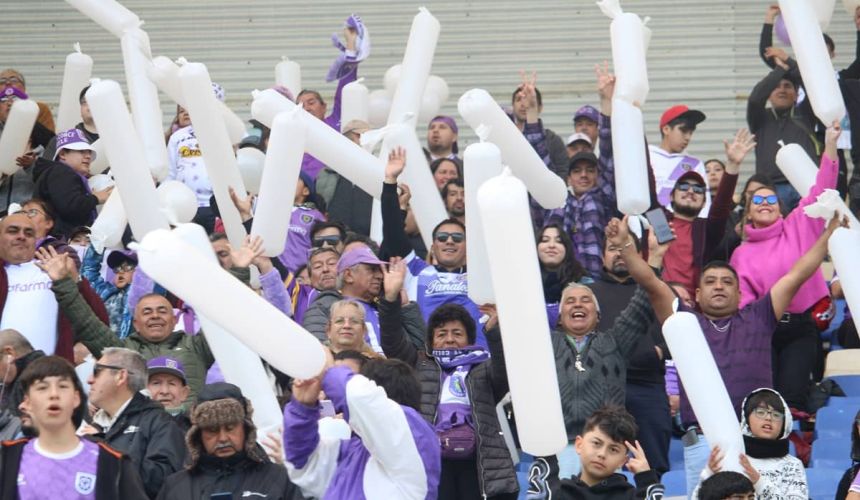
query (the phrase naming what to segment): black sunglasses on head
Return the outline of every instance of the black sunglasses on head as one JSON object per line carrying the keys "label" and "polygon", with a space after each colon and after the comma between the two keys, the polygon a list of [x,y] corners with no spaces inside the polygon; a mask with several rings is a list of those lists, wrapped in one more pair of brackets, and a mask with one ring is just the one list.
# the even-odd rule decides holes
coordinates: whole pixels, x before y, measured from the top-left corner
{"label": "black sunglasses on head", "polygon": [[453,239],[454,243],[460,243],[464,241],[465,237],[464,233],[460,232],[441,232],[437,232],[435,239],[439,242],[443,243],[447,242],[449,238]]}

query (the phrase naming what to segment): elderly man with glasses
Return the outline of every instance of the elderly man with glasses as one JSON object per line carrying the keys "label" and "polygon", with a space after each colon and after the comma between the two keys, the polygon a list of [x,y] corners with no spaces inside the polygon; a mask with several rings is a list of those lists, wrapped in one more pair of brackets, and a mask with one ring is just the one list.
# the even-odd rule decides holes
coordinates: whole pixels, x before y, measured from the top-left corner
{"label": "elderly man with glasses", "polygon": [[93,422],[98,430],[96,437],[102,438],[106,444],[128,455],[136,465],[148,495],[152,498],[158,493],[166,477],[182,468],[186,452],[182,431],[160,404],[141,394],[147,383],[147,365],[142,355],[132,350],[121,348],[109,348],[103,350],[88,380],[90,387],[90,402],[99,409],[93,416]]}

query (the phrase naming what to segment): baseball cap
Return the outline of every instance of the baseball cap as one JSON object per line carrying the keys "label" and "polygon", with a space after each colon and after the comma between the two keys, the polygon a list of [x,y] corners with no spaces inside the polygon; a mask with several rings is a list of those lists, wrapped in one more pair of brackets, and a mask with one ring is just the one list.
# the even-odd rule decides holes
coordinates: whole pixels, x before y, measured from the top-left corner
{"label": "baseball cap", "polygon": [[4,101],[10,99],[20,99],[24,100],[28,99],[28,95],[26,93],[15,87],[7,86],[0,93],[0,101]]}
{"label": "baseball cap", "polygon": [[112,269],[117,267],[123,263],[128,262],[137,266],[138,260],[135,252],[123,250],[114,250],[107,256],[107,266]]}
{"label": "baseball cap", "polygon": [[179,378],[187,385],[187,380],[183,365],[179,360],[165,356],[161,356],[152,359],[147,362],[147,378],[148,378],[155,374],[163,373],[173,375]]}
{"label": "baseball cap", "polygon": [[585,151],[581,151],[572,156],[568,164],[568,171],[574,167],[577,163],[581,161],[585,161],[590,163],[596,166],[598,165],[598,160],[596,156],[591,152]]}
{"label": "baseball cap", "polygon": [[358,264],[381,265],[387,264],[385,262],[378,259],[368,247],[364,246],[361,246],[344,253],[338,261],[337,272],[339,273]]}
{"label": "baseball cap", "polygon": [[75,128],[59,133],[56,137],[56,151],[53,159],[56,160],[60,152],[64,149],[83,151],[87,151],[88,150],[92,152],[92,160],[94,161],[96,157],[96,153],[92,148],[89,142],[83,134],[83,132],[76,128]]}
{"label": "baseball cap", "polygon": [[697,125],[706,119],[705,114],[700,111],[691,109],[687,106],[678,104],[668,108],[662,115],[660,119],[660,128],[661,128],[670,122],[679,118],[684,118],[692,124]]}
{"label": "baseball cap", "polygon": [[695,181],[704,186],[707,187],[707,185],[703,177],[697,172],[693,170],[688,170],[683,174],[676,180],[675,185],[683,181],[687,181],[691,180]]}
{"label": "baseball cap", "polygon": [[591,139],[586,135],[582,133],[575,133],[569,136],[565,144],[568,146],[578,141],[582,141],[586,142],[589,146],[593,146]]}
{"label": "baseball cap", "polygon": [[364,133],[371,129],[370,125],[366,121],[355,119],[346,123],[343,127],[343,134],[350,132],[354,132],[360,134]]}
{"label": "baseball cap", "polygon": [[577,110],[573,118],[573,122],[581,118],[586,118],[596,123],[599,123],[599,118],[600,114],[598,110],[594,107],[590,105],[584,105]]}

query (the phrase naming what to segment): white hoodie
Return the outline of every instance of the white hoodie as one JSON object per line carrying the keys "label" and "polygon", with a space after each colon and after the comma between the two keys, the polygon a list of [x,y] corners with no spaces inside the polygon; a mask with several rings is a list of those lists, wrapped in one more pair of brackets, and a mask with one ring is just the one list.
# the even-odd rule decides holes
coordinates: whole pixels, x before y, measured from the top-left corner
{"label": "white hoodie", "polygon": [[[773,458],[760,458],[748,457],[751,465],[761,474],[759,479],[755,484],[756,500],[805,500],[809,499],[805,469],[801,461],[789,453],[781,457]],[[744,436],[752,436],[746,417],[743,411],[749,398],[754,394],[764,391],[771,391],[779,397],[785,410],[788,408],[780,394],[775,390],[767,388],[761,388],[753,391],[745,398],[742,405],[741,426]],[[783,422],[783,430],[778,439],[787,439],[792,430],[793,422],[790,412],[786,410]],[[707,465],[701,473],[701,480],[705,480],[714,474]],[[697,500],[699,486],[697,486],[692,498]]]}

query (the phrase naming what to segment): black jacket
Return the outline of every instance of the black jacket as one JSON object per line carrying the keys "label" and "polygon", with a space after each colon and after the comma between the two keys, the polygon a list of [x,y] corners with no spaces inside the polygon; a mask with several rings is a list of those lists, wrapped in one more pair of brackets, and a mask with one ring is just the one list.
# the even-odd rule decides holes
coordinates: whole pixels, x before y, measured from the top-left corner
{"label": "black jacket", "polygon": [[159,403],[153,401],[139,393],[135,393],[130,402],[107,432],[96,435],[112,447],[125,453],[134,461],[143,480],[147,494],[151,497],[155,497],[167,477],[182,468],[186,453],[184,435],[173,419]]}
{"label": "black jacket", "polygon": [[[148,498],[145,492],[140,478],[132,461],[125,455],[100,442],[99,455],[97,465],[97,477],[95,495],[96,500],[144,500]],[[18,500],[17,477],[24,448],[29,439],[24,439],[3,442],[0,451],[0,498],[7,500]]]}
{"label": "black jacket", "polygon": [[[507,376],[499,329],[493,329],[485,333],[492,358],[472,367],[466,378],[477,442],[478,479],[482,491],[487,497],[518,492],[518,483],[510,453],[503,438],[496,413],[496,405],[508,391]],[[386,357],[399,359],[415,367],[421,387],[420,412],[430,424],[434,426],[441,390],[441,368],[438,362],[426,352],[419,351],[408,339],[400,320],[400,301],[390,302],[383,299],[379,304],[380,342]]]}
{"label": "black jacket", "polygon": [[819,158],[820,146],[815,136],[815,116],[811,108],[810,100],[806,98],[799,105],[779,112],[766,106],[770,95],[782,79],[786,78],[798,82],[796,63],[789,61],[790,69],[787,71],[779,67],[775,68],[751,90],[747,104],[747,122],[750,130],[756,137],[756,173],[767,175],[773,183],[788,182],[775,162],[775,156],[780,147],[778,141],[782,140],[785,144],[796,143],[817,163]]}
{"label": "black jacket", "polygon": [[663,498],[664,488],[660,483],[656,473],[652,470],[641,472],[634,476],[636,486],[631,485],[624,475],[617,473],[613,474],[594,486],[589,486],[576,477],[559,481],[557,460],[555,456],[536,458],[530,467],[528,475],[529,479],[528,498],[535,500],[630,500],[634,499],[651,500],[659,500]]}
{"label": "black jacket", "polygon": [[33,195],[47,201],[54,207],[57,216],[55,221],[54,234],[66,236],[75,228],[81,226],[91,226],[94,221],[98,200],[95,195],[91,194],[81,178],[71,167],[60,162],[50,161],[39,157],[33,167],[33,174],[35,185]]}
{"label": "black jacket", "polygon": [[225,459],[202,455],[198,465],[190,470],[183,470],[168,477],[157,498],[161,500],[209,500],[214,493],[231,493],[233,498],[259,498],[289,500],[303,500],[300,489],[289,480],[285,467],[270,462],[260,463],[250,459],[244,452]]}

